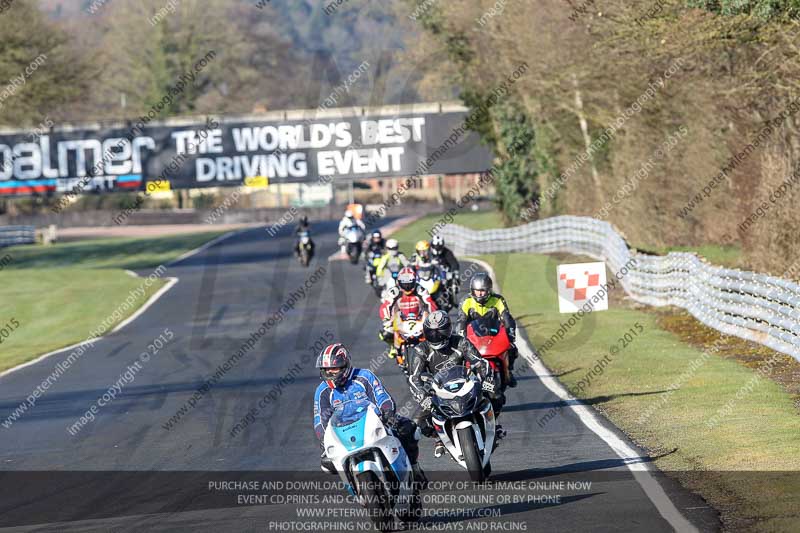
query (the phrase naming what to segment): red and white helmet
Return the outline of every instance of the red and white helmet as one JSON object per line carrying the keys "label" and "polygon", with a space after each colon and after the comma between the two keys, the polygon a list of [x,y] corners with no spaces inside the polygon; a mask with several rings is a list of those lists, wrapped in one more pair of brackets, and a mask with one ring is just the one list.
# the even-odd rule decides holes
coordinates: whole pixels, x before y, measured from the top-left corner
{"label": "red and white helmet", "polygon": [[320,352],[316,362],[316,366],[320,371],[320,376],[321,380],[325,381],[330,388],[342,387],[350,378],[352,374],[352,364],[347,350],[340,342],[329,345]]}
{"label": "red and white helmet", "polygon": [[414,271],[411,267],[403,267],[398,274],[396,282],[398,287],[406,293],[409,294],[415,289],[416,285],[416,275]]}

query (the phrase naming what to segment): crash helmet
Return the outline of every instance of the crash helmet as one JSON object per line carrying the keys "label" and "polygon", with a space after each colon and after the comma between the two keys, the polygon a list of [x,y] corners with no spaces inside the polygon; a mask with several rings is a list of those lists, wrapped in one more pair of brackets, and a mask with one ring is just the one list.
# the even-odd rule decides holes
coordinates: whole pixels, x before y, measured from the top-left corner
{"label": "crash helmet", "polygon": [[399,255],[399,242],[395,239],[388,239],[386,243],[386,248],[390,255],[395,256]]}
{"label": "crash helmet", "polygon": [[397,280],[397,284],[405,293],[409,294],[415,289],[416,285],[416,275],[413,269],[409,267],[405,267],[398,272]]}
{"label": "crash helmet", "polygon": [[470,294],[475,301],[482,305],[487,302],[492,293],[492,281],[489,275],[484,272],[479,272],[472,276],[470,283]]}
{"label": "crash helmet", "polygon": [[431,246],[433,253],[437,254],[441,253],[445,245],[443,237],[439,236],[440,235],[435,235],[431,240]]}
{"label": "crash helmet", "polygon": [[424,260],[428,260],[430,257],[430,243],[425,240],[421,240],[416,243],[415,248],[418,257]]}
{"label": "crash helmet", "polygon": [[438,310],[429,314],[423,322],[423,330],[425,339],[434,349],[439,350],[445,347],[448,343],[452,333],[452,322],[448,314],[442,310]]}
{"label": "crash helmet", "polygon": [[371,239],[372,243],[377,244],[379,244],[382,240],[382,234],[380,230],[374,230],[371,235]]}
{"label": "crash helmet", "polygon": [[335,343],[329,345],[321,351],[317,359],[316,366],[319,370],[321,380],[325,382],[332,389],[344,386],[350,378],[352,374],[352,364],[347,350],[342,343]]}

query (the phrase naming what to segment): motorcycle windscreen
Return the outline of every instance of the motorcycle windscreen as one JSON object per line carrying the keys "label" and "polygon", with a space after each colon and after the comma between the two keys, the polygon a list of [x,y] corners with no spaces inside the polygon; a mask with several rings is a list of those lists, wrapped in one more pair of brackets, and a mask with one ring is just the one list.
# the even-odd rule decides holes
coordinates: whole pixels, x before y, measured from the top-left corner
{"label": "motorcycle windscreen", "polygon": [[[440,371],[434,376],[434,383],[439,387],[449,391],[452,386],[457,390],[468,380],[469,374],[469,370],[464,366],[454,366]],[[454,385],[458,383],[462,384],[457,387]]]}
{"label": "motorcycle windscreen", "polygon": [[486,357],[499,356],[506,352],[510,347],[510,342],[505,328],[497,316],[493,313],[489,313],[470,322],[467,329],[467,338],[476,348],[482,356]]}
{"label": "motorcycle windscreen", "polygon": [[369,410],[377,408],[367,399],[349,401],[342,403],[335,408],[329,424],[334,428],[335,433],[342,444],[349,450],[357,449],[364,446],[364,436],[366,420]]}
{"label": "motorcycle windscreen", "polygon": [[462,366],[458,366],[440,371],[434,378],[434,382],[438,388],[445,391],[434,396],[433,401],[439,411],[446,416],[453,418],[469,415],[473,412],[479,398],[479,388],[475,387],[473,380],[469,379],[468,369]]}

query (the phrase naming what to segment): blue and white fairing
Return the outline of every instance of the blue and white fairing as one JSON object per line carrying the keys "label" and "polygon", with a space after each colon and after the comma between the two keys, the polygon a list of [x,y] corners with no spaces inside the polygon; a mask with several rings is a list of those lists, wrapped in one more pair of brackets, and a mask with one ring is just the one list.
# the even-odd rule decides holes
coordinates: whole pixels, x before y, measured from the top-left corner
{"label": "blue and white fairing", "polygon": [[354,481],[359,473],[373,471],[386,488],[387,496],[410,496],[413,491],[413,472],[408,456],[391,429],[385,427],[380,417],[378,408],[367,399],[359,399],[342,403],[335,408],[324,435],[324,445],[327,457],[333,462],[340,476],[352,494],[356,494]]}

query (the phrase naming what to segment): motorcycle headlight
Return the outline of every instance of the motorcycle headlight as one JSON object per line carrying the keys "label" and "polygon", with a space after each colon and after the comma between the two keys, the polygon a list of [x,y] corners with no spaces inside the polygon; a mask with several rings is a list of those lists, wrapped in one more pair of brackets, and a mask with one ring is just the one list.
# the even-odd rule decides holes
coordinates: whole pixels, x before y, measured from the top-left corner
{"label": "motorcycle headlight", "polygon": [[375,437],[377,438],[381,438],[385,436],[386,434],[385,429],[382,427],[377,427],[375,430]]}

